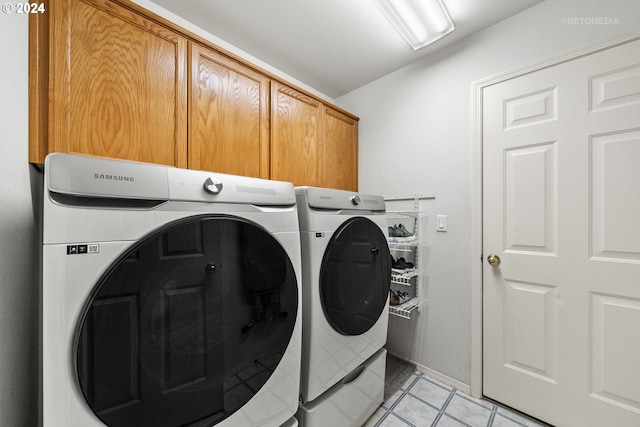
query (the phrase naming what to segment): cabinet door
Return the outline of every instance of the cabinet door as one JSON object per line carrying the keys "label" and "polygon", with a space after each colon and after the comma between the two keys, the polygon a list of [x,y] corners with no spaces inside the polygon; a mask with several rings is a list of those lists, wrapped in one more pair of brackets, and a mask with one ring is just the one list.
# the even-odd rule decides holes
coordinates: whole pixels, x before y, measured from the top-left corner
{"label": "cabinet door", "polygon": [[322,177],[321,182],[324,187],[355,191],[358,189],[358,165],[357,150],[358,136],[357,129],[358,121],[331,108],[324,107],[324,130],[322,164]]}
{"label": "cabinet door", "polygon": [[322,103],[316,100],[277,82],[272,82],[272,98],[271,149],[271,179],[292,182],[295,186],[302,185],[319,186],[322,175],[320,168],[321,164],[322,113]]}
{"label": "cabinet door", "polygon": [[[185,38],[127,9],[105,0],[57,0],[49,3],[50,21],[49,45],[50,59],[48,129],[47,152],[73,152],[186,167],[187,109],[186,57],[187,42]],[[44,98],[41,93],[40,102],[46,102]]]}
{"label": "cabinet door", "polygon": [[250,69],[214,51],[194,43],[190,43],[190,74],[188,168],[264,178],[269,178],[269,78]]}

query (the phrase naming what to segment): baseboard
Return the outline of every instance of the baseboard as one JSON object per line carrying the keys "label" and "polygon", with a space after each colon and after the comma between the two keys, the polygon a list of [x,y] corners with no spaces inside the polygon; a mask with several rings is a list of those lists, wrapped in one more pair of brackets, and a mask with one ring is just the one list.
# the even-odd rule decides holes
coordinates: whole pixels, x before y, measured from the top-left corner
{"label": "baseboard", "polygon": [[432,369],[426,366],[422,365],[399,354],[391,351],[387,350],[388,354],[400,359],[416,365],[416,369],[430,377],[467,394],[471,394],[471,386],[448,376]]}
{"label": "baseboard", "polygon": [[470,385],[464,383],[432,369],[420,364],[416,363],[417,370],[423,373],[432,378],[437,380],[458,390],[470,395],[471,389]]}

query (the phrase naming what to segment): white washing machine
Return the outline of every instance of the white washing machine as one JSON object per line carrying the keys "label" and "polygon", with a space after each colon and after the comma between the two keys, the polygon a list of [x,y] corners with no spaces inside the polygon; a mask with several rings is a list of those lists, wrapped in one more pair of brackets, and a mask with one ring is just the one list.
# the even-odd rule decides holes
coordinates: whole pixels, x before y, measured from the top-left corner
{"label": "white washing machine", "polygon": [[[384,199],[379,196],[312,187],[296,187],[296,193],[300,226],[303,272],[303,341],[301,383],[301,396],[303,404],[298,419],[303,426],[322,425],[322,417],[314,418],[313,413],[321,414],[324,410],[318,409],[318,402],[327,402],[324,407],[335,406],[325,392],[344,400],[337,406],[350,406],[353,411],[359,403],[348,399],[356,393],[337,392],[335,387],[350,387],[360,375],[377,379],[366,380],[374,401],[364,401],[362,411],[373,411],[381,403],[384,386],[384,360],[386,353],[382,348],[386,342],[388,321],[388,298],[391,275],[391,259],[386,236],[387,223]],[[382,364],[370,360],[375,356],[382,359]],[[376,372],[370,373],[365,369],[373,365]],[[358,425],[349,422],[337,425]],[[352,413],[345,421],[354,417]]]}
{"label": "white washing machine", "polygon": [[42,418],[44,427],[143,426],[279,426],[290,421],[298,409],[301,345],[301,268],[299,232],[294,189],[291,184],[148,164],[65,154],[48,155],[44,168],[42,316]]}

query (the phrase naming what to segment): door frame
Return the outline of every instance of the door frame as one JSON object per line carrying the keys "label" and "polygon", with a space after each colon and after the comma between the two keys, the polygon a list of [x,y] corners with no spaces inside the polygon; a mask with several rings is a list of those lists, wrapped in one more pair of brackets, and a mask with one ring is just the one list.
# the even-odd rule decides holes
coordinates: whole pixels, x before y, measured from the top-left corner
{"label": "door frame", "polygon": [[482,381],[483,365],[482,353],[483,347],[483,311],[483,221],[482,217],[483,207],[483,158],[482,119],[483,91],[486,87],[552,66],[569,61],[636,40],[640,38],[640,25],[611,36],[591,42],[514,69],[472,83],[472,108],[471,169],[471,282],[471,364],[470,393],[473,397],[481,398],[483,394],[483,385]]}

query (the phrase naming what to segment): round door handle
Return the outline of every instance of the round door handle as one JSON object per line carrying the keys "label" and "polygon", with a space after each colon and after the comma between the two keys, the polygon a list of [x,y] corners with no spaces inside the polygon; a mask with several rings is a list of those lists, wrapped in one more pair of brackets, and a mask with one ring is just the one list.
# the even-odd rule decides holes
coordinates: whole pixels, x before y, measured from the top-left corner
{"label": "round door handle", "polygon": [[215,272],[217,268],[215,264],[211,263],[210,263],[205,266],[205,271],[207,274],[211,274],[215,273]]}
{"label": "round door handle", "polygon": [[371,249],[371,253],[375,255],[379,254],[380,251],[378,247],[374,247],[372,248]]}
{"label": "round door handle", "polygon": [[495,267],[500,265],[501,261],[500,257],[499,256],[494,254],[490,254],[487,258],[488,263],[492,266]]}

